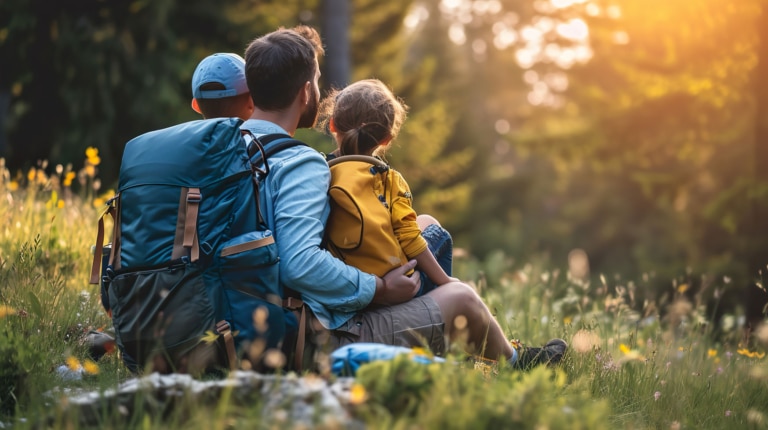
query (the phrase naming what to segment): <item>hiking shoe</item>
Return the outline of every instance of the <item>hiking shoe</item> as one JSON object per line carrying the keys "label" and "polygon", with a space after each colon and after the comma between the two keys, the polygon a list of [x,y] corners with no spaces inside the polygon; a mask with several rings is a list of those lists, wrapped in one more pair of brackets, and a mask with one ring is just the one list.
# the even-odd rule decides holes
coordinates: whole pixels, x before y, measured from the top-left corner
{"label": "hiking shoe", "polygon": [[514,369],[527,370],[542,364],[553,365],[559,362],[566,352],[568,345],[564,340],[555,338],[549,341],[542,347],[525,347],[517,341],[510,341],[518,352],[518,358],[512,366]]}

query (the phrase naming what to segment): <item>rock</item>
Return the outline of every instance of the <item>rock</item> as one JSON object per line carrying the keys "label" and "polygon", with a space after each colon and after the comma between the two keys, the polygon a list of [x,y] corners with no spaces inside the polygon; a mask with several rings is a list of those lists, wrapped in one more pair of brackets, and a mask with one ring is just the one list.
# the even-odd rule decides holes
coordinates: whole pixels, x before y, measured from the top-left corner
{"label": "rock", "polygon": [[[83,392],[65,395],[59,402],[59,412],[76,420],[80,427],[102,427],[109,424],[103,417],[119,417],[117,422],[124,422],[147,413],[165,417],[172,413],[182,417],[182,421],[196,409],[206,407],[215,408],[225,396],[233,406],[245,407],[261,405],[261,415],[266,423],[278,423],[297,427],[363,428],[364,424],[354,419],[345,407],[353,378],[338,378],[332,381],[313,375],[299,377],[293,373],[285,375],[266,375],[248,371],[234,371],[225,379],[204,381],[195,379],[188,375],[176,374],[163,375],[155,373],[125,381],[116,388],[98,392]],[[233,390],[227,395],[223,395],[227,389]]]}

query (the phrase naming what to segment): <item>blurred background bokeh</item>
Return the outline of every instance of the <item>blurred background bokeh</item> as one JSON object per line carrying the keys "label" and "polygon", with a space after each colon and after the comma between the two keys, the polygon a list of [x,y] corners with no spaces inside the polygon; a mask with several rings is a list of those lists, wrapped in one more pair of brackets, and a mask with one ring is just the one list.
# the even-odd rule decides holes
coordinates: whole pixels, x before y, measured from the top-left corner
{"label": "blurred background bokeh", "polygon": [[[522,264],[534,258],[556,267],[571,265],[585,278],[603,275],[654,279],[663,284],[680,277],[717,278],[742,286],[760,280],[768,262],[768,23],[764,0],[291,0],[269,1],[239,0],[1,0],[0,5],[0,153],[13,175],[23,178],[31,167],[72,163],[77,170],[86,147],[98,148],[101,159],[98,173],[103,189],[115,187],[123,145],[139,133],[199,118],[190,108],[192,72],[200,59],[216,51],[242,52],[251,39],[280,27],[304,23],[320,29],[328,55],[321,61],[323,89],[374,76],[388,83],[411,108],[410,116],[388,159],[410,181],[417,211],[436,215],[454,235],[459,248],[480,261],[499,255]],[[323,152],[332,149],[331,139],[311,130],[299,135]]]}

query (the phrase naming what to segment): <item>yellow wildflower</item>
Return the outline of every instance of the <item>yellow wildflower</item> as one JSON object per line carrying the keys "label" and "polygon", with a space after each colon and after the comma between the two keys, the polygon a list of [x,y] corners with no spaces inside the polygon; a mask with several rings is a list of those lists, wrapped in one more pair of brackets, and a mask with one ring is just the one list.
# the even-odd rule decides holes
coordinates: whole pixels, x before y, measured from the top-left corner
{"label": "yellow wildflower", "polygon": [[89,177],[94,177],[95,175],[96,170],[94,166],[95,165],[89,164],[84,167],[85,174]]}
{"label": "yellow wildflower", "polygon": [[85,360],[83,364],[83,368],[86,373],[91,375],[95,375],[99,373],[99,368],[97,364],[94,361],[90,360]]}
{"label": "yellow wildflower", "polygon": [[573,320],[573,318],[571,316],[567,316],[563,318],[563,323],[566,325],[571,324]]}
{"label": "yellow wildflower", "polygon": [[677,291],[681,294],[685,293],[689,288],[689,286],[687,283],[683,283],[677,287]]}
{"label": "yellow wildflower", "polygon": [[218,339],[219,335],[211,330],[207,330],[204,336],[202,336],[201,341],[206,343],[209,344],[214,343]]}
{"label": "yellow wildflower", "polygon": [[64,208],[65,204],[66,203],[62,200],[58,200],[57,205],[57,206],[59,209]]}
{"label": "yellow wildflower", "polygon": [[36,176],[37,183],[41,184],[41,185],[45,184],[48,180],[48,179],[44,171],[42,169],[37,171],[37,178]]}
{"label": "yellow wildflower", "polygon": [[3,318],[10,315],[14,315],[16,314],[16,310],[9,306],[5,305],[0,305],[0,318]]}
{"label": "yellow wildflower", "polygon": [[350,404],[354,405],[358,405],[363,403],[367,400],[368,396],[367,392],[364,386],[356,383],[352,385],[350,391],[349,400]]}
{"label": "yellow wildflower", "polygon": [[73,356],[69,356],[66,360],[66,364],[69,369],[74,372],[76,372],[80,370],[82,366],[81,366],[80,362],[77,358]]}
{"label": "yellow wildflower", "polygon": [[76,176],[76,172],[70,171],[65,175],[63,182],[63,186],[66,187],[70,187],[72,183]]}
{"label": "yellow wildflower", "polygon": [[619,346],[620,351],[623,353],[623,357],[617,361],[621,364],[630,361],[645,361],[644,356],[637,351],[631,349],[626,345],[622,343]]}
{"label": "yellow wildflower", "polygon": [[18,190],[19,186],[18,182],[14,180],[13,180],[9,182],[9,186],[8,186],[10,191],[14,191]]}
{"label": "yellow wildflower", "polygon": [[498,362],[493,360],[486,359],[481,357],[475,357],[474,360],[473,369],[482,373],[484,377],[488,378],[492,375],[498,375],[499,371],[498,366]]}
{"label": "yellow wildflower", "polygon": [[745,356],[749,358],[756,358],[761,359],[765,356],[765,352],[749,351],[747,348],[737,349],[737,353],[741,355]]}
{"label": "yellow wildflower", "polygon": [[35,168],[31,168],[28,173],[27,177],[28,181],[32,182],[35,178],[37,175],[36,169]]}
{"label": "yellow wildflower", "polygon": [[98,197],[93,200],[93,204],[94,208],[98,208],[104,205],[105,204],[105,200],[102,198]]}
{"label": "yellow wildflower", "polygon": [[87,160],[88,163],[94,166],[99,165],[100,163],[100,158],[98,154],[98,149],[93,147],[88,147],[85,152]]}
{"label": "yellow wildflower", "polygon": [[708,349],[708,357],[716,357],[717,355],[717,350],[715,349]]}

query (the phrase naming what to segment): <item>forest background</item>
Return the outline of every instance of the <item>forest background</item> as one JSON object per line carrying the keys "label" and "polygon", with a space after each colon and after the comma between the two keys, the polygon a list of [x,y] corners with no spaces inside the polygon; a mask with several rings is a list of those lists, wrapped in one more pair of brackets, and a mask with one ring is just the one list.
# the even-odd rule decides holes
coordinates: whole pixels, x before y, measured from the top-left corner
{"label": "forest background", "polygon": [[[768,3],[763,0],[311,0],[254,1],[160,0],[5,0],[0,3],[0,156],[20,183],[31,167],[53,170],[58,163],[80,169],[85,148],[97,148],[100,159],[97,192],[107,194],[115,188],[124,143],[144,132],[199,118],[190,108],[192,71],[204,56],[221,51],[242,53],[249,40],[280,27],[304,23],[320,29],[328,54],[321,64],[323,89],[374,76],[386,82],[411,108],[409,118],[388,159],[409,180],[418,212],[435,214],[452,233],[458,246],[477,259],[509,258],[525,263],[535,259],[555,267],[570,265],[571,276],[630,276],[662,290],[679,278],[728,279],[738,286],[760,280],[768,262]],[[332,139],[309,130],[298,135],[322,152],[332,150]]]}

